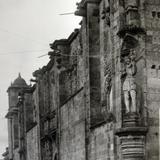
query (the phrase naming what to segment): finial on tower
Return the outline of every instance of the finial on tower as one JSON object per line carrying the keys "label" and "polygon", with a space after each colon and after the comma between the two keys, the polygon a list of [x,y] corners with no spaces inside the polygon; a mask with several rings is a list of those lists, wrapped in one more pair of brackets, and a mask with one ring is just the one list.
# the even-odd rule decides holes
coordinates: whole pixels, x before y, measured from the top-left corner
{"label": "finial on tower", "polygon": [[18,77],[21,78],[21,73],[19,71]]}

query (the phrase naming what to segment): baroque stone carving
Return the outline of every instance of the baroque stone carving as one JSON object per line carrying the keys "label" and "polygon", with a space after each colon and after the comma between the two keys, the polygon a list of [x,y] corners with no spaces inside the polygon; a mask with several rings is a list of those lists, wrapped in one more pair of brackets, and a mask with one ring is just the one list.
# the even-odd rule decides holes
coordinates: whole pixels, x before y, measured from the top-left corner
{"label": "baroque stone carving", "polygon": [[51,144],[50,143],[52,142],[46,141],[44,145],[43,152],[43,158],[41,159],[46,160],[52,160],[52,153]]}
{"label": "baroque stone carving", "polygon": [[110,66],[106,66],[105,68],[104,79],[104,89],[103,93],[104,91],[103,101],[106,101],[104,102],[106,103],[103,102],[104,105],[105,103],[106,105],[108,111],[110,107],[110,101],[109,103],[110,99],[110,94],[112,86],[112,81],[111,70]]}
{"label": "baroque stone carving", "polygon": [[147,132],[147,128],[145,127],[131,127],[127,128],[123,128],[119,129],[116,131],[116,135],[119,136],[121,145],[121,149],[122,159],[127,160],[134,159],[140,160],[144,159],[145,155],[145,137]]}
{"label": "baroque stone carving", "polygon": [[126,109],[125,107],[125,109],[126,113],[135,112],[136,114],[137,110],[137,86],[135,81],[135,77],[137,70],[135,59],[135,52],[132,48],[130,51],[130,54],[127,56],[126,56],[123,58],[124,68],[122,72],[122,78],[124,78],[123,87],[124,101]]}
{"label": "baroque stone carving", "polygon": [[111,85],[112,87],[111,82],[112,78],[111,77],[111,73],[107,73],[109,74],[106,74],[104,83],[105,87],[104,85],[105,93],[108,95],[109,94],[111,90]]}
{"label": "baroque stone carving", "polygon": [[138,5],[139,1],[138,3],[139,0],[126,0],[125,3],[126,16],[127,24],[130,25],[136,26],[139,27],[140,23],[139,18]]}
{"label": "baroque stone carving", "polygon": [[102,113],[104,116],[105,121],[109,122],[113,120],[114,120],[113,113],[112,115],[111,108],[111,98],[112,82],[112,76],[111,69],[106,69],[105,73],[104,82],[104,95],[102,101]]}
{"label": "baroque stone carving", "polygon": [[109,27],[110,25],[110,3],[108,0],[108,5],[109,3],[108,7],[104,7],[101,14],[101,18],[103,21],[104,19],[106,23]]}

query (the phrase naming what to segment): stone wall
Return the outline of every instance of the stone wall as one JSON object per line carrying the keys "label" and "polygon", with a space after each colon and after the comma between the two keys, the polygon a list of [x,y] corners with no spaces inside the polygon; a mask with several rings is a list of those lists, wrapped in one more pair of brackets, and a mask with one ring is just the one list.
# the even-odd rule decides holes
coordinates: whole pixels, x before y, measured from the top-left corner
{"label": "stone wall", "polygon": [[16,160],[20,160],[20,156],[18,150],[19,152],[19,148],[17,148],[12,152],[14,152],[13,155],[13,159]]}
{"label": "stone wall", "polygon": [[83,90],[82,90],[74,97],[63,106],[61,107],[60,112],[61,121],[60,122],[60,159],[67,160],[84,160],[86,159],[85,154],[85,111],[83,101]]}
{"label": "stone wall", "polygon": [[[81,22],[81,28],[76,30],[66,39],[57,40],[51,45],[50,62],[41,69],[37,71],[35,90],[32,98],[26,99],[25,105],[29,115],[26,119],[27,123],[36,122],[37,126],[31,129],[27,133],[27,154],[28,160],[40,159],[40,155],[43,160],[51,160],[55,159],[70,160],[122,160],[135,159],[158,160],[159,143],[159,112],[160,100],[159,96],[160,92],[160,24],[160,0],[127,0],[82,0],[78,6],[78,12],[83,18]],[[16,103],[15,96],[11,91],[9,100],[13,99]],[[124,61],[127,56],[130,61],[131,66]],[[128,85],[126,93],[124,89],[124,81]],[[132,111],[135,100],[136,102],[136,110]],[[126,102],[129,102],[129,111],[127,112]]]}
{"label": "stone wall", "polygon": [[160,93],[160,84],[159,86],[160,80],[159,76],[160,70],[159,64],[160,60],[160,55],[159,57],[160,51],[159,52],[160,47],[160,43],[159,41],[160,35],[159,37],[160,29],[159,25],[160,23],[160,15],[159,17],[160,11],[159,9],[160,5],[160,1],[156,1],[156,2],[149,1],[146,5],[145,11],[147,16],[145,18],[145,23],[147,31],[146,40],[146,66],[147,86],[147,109],[146,107],[148,114],[148,123],[149,131],[147,135],[146,154],[146,158],[147,160],[152,159],[159,159],[159,112],[158,114],[160,103],[159,95]]}
{"label": "stone wall", "polygon": [[[82,52],[81,39],[81,32],[80,32],[77,30],[75,30],[75,33],[74,32],[71,34],[75,34],[76,37],[70,42],[70,38],[67,39],[68,43],[70,43],[67,49],[65,49],[65,45],[61,47],[63,47],[62,52],[62,57],[61,55],[58,59],[57,57],[57,61],[61,61],[60,66],[61,64],[61,70],[62,70],[59,75],[59,91],[60,101],[60,105],[63,105],[64,102],[78,91],[84,84],[84,65]],[[68,49],[69,47],[69,51]],[[79,33],[76,33],[77,32]]]}
{"label": "stone wall", "polygon": [[27,144],[27,160],[39,160],[39,152],[38,148],[39,150],[38,145],[38,138],[37,133],[38,135],[38,129],[36,125],[35,127],[31,129],[31,130],[27,132],[26,138]]}
{"label": "stone wall", "polygon": [[115,159],[115,147],[114,140],[113,123],[107,123],[109,124],[105,124],[93,130],[92,129],[90,140],[90,149],[89,160],[104,160],[108,159],[113,160]]}

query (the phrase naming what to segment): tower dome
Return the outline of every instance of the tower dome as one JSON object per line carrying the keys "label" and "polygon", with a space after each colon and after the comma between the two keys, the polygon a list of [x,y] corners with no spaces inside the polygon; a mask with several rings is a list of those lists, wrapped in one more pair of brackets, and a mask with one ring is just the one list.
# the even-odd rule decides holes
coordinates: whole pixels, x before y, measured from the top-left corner
{"label": "tower dome", "polygon": [[23,87],[27,86],[26,81],[22,78],[20,72],[18,78],[15,79],[12,85],[12,86]]}

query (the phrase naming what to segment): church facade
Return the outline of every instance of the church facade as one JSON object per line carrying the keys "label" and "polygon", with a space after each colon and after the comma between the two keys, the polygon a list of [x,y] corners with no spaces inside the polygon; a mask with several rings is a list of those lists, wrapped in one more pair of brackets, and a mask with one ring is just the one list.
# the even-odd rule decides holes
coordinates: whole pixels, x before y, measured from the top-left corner
{"label": "church facade", "polygon": [[57,40],[50,44],[51,51],[48,53],[50,60],[48,64],[33,73],[33,86],[27,85],[25,81],[20,75],[8,89],[9,99],[9,110],[6,116],[8,120],[9,146],[9,160],[159,160],[159,134],[160,78],[160,24],[160,0],[83,0],[77,6],[77,10],[74,14],[82,17],[81,25],[80,29],[75,29],[73,33],[66,39]]}

